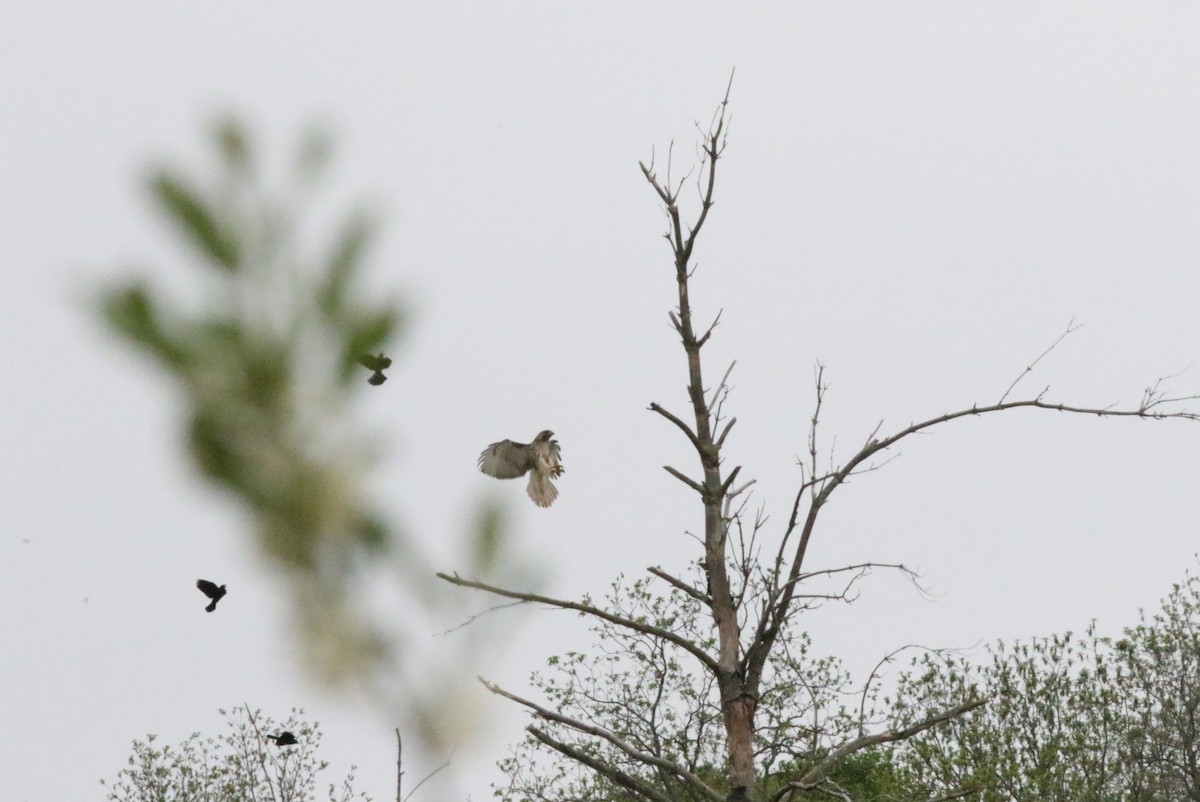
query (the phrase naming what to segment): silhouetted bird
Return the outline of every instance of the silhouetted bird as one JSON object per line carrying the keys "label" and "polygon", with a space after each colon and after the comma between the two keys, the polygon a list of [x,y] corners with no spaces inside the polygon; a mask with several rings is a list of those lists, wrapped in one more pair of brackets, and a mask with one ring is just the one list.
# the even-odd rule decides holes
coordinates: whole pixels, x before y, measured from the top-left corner
{"label": "silhouetted bird", "polygon": [[388,378],[381,372],[391,366],[392,360],[382,353],[375,355],[368,354],[359,358],[358,363],[369,370],[373,371],[373,375],[368,379],[368,383],[375,386],[383,384]]}
{"label": "silhouetted bird", "polygon": [[284,731],[278,735],[268,735],[267,737],[275,742],[276,746],[294,745],[298,743],[294,735],[289,731]]}
{"label": "silhouetted bird", "polygon": [[224,585],[219,586],[213,582],[202,579],[196,581],[196,587],[208,597],[211,601],[209,605],[205,608],[207,612],[211,612],[215,611],[218,601],[226,595],[227,591]]}

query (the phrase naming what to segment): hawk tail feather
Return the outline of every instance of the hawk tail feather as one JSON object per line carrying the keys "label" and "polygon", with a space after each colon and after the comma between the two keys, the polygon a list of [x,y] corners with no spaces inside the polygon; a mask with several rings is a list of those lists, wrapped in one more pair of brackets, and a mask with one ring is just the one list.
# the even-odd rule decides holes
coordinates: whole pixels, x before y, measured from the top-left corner
{"label": "hawk tail feather", "polygon": [[539,471],[534,470],[531,474],[527,489],[528,494],[535,504],[540,507],[549,507],[558,496],[558,492],[548,476]]}

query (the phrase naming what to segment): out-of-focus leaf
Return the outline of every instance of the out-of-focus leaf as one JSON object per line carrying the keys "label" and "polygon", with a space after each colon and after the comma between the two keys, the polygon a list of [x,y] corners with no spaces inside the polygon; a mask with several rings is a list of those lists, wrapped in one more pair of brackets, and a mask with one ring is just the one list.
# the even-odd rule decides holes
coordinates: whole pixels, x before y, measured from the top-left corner
{"label": "out-of-focus leaf", "polygon": [[215,127],[214,134],[219,149],[228,164],[242,171],[248,171],[252,166],[250,148],[247,133],[237,121],[232,119],[221,120]]}
{"label": "out-of-focus leaf", "polygon": [[319,128],[311,128],[304,133],[296,160],[296,172],[300,178],[310,181],[319,177],[324,168],[329,162],[332,151],[332,140],[328,133]]}
{"label": "out-of-focus leaf", "polygon": [[483,573],[496,565],[504,544],[505,524],[503,510],[500,506],[490,503],[481,508],[475,530],[475,535],[471,550],[472,567],[474,571]]}
{"label": "out-of-focus leaf", "polygon": [[199,411],[192,418],[189,428],[189,437],[192,454],[203,473],[216,482],[230,488],[240,489],[244,471],[235,452],[232,448],[215,414],[209,411]]}
{"label": "out-of-focus leaf", "polygon": [[149,351],[157,357],[176,367],[182,366],[186,361],[184,351],[166,333],[161,325],[155,305],[143,283],[139,281],[107,291],[102,298],[103,313],[109,324]]}
{"label": "out-of-focus leaf", "polygon": [[103,299],[104,314],[110,324],[140,344],[147,345],[162,338],[152,301],[144,285],[140,281],[107,292]]}
{"label": "out-of-focus leaf", "polygon": [[345,299],[347,290],[373,234],[374,227],[364,214],[358,213],[349,218],[335,243],[327,263],[326,273],[318,290],[318,302],[321,312],[327,319],[336,320],[345,314]]}
{"label": "out-of-focus leaf", "polygon": [[[357,282],[374,226],[362,210],[340,221],[326,253],[306,253],[306,187],[286,177],[282,192],[267,186],[250,138],[235,121],[215,125],[209,141],[218,152],[218,174],[206,181],[169,169],[154,175],[149,186],[188,246],[198,247],[203,258],[192,260],[200,270],[220,267],[201,284],[200,294],[175,307],[137,283],[119,287],[103,297],[108,325],[167,363],[167,373],[178,383],[187,407],[186,438],[198,472],[235,498],[249,514],[258,551],[286,576],[292,614],[306,645],[305,656],[322,676],[338,683],[359,679],[402,702],[432,734],[440,720],[419,701],[419,689],[378,684],[381,676],[409,658],[391,646],[423,625],[423,615],[445,603],[420,544],[406,539],[371,501],[363,481],[377,454],[351,418],[359,381],[368,380],[357,363],[366,356],[381,382],[401,316],[394,303]],[[368,608],[363,588],[390,570],[400,575],[399,589],[415,613],[399,624]],[[298,167],[316,172],[328,153],[328,140],[315,134],[303,144]],[[501,551],[498,528],[480,540],[479,564],[494,565]],[[458,672],[448,669],[440,679],[452,681]]]}
{"label": "out-of-focus leaf", "polygon": [[368,515],[360,518],[355,528],[360,544],[371,551],[379,553],[386,551],[389,544],[389,530],[378,518],[372,515]]}
{"label": "out-of-focus leaf", "polygon": [[151,180],[152,191],[163,207],[176,221],[206,256],[218,265],[232,272],[240,268],[240,249],[234,233],[221,226],[216,215],[211,212],[197,192],[182,179],[164,170],[157,173]]}
{"label": "out-of-focus leaf", "polygon": [[[264,550],[271,556],[288,567],[308,574],[317,571],[319,530],[298,523],[298,519],[309,517],[298,508],[277,503],[271,506],[262,505],[260,531]],[[271,498],[271,502],[293,502],[301,503],[305,500],[300,492]]]}

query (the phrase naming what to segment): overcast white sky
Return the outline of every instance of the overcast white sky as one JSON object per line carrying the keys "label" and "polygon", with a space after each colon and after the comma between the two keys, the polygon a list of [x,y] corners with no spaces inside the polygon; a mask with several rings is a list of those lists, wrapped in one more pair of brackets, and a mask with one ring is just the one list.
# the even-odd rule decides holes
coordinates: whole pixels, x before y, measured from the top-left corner
{"label": "overcast white sky", "polygon": [[[246,701],[280,717],[300,705],[326,726],[326,756],[338,769],[357,762],[360,786],[379,800],[394,794],[393,722],[360,702],[323,691],[300,670],[279,585],[252,549],[237,512],[193,477],[181,446],[179,400],[161,377],[90,319],[83,298],[133,260],[152,266],[168,284],[185,271],[139,186],[146,165],[164,156],[202,170],[205,127],[219,111],[241,113],[269,144],[290,145],[308,120],[325,120],[340,139],[334,196],[373,199],[386,222],[372,281],[398,291],[413,311],[389,384],[363,397],[391,447],[378,479],[390,511],[432,549],[459,536],[481,496],[509,499],[517,538],[556,594],[600,593],[618,572],[689,561],[701,514],[691,495],[660,466],[693,467],[678,431],[645,409],[650,400],[684,411],[685,362],[665,319],[675,300],[662,218],[636,164],[675,137],[679,159],[691,153],[695,120],[707,121],[736,65],[730,140],[713,214],[700,242],[692,297],[702,319],[725,309],[706,364],[712,380],[736,357],[730,461],[758,480],[756,497],[782,525],[811,409],[813,361],[824,360],[831,386],[823,425],[843,457],[883,418],[883,430],[997,397],[1072,318],[1086,325],[1047,358],[1025,388],[1078,404],[1134,403],[1154,378],[1189,369],[1174,386],[1200,391],[1200,8],[1191,3],[779,3],[758,11],[726,4],[71,2],[7,0],[0,9],[0,329],[5,367],[0,409],[0,778],[6,799],[39,802],[100,798],[97,779],[116,775],[134,738],[157,732],[168,742],[218,727],[217,709]],[[873,558],[917,567],[937,597],[926,601],[893,576],[872,578],[854,608],[820,611],[805,621],[819,652],[842,654],[857,671],[902,643],[955,646],[1083,628],[1094,617],[1106,633],[1132,623],[1196,563],[1200,429],[1194,423],[1113,421],[1020,413],[960,422],[907,443],[897,461],[839,491],[811,553],[822,566]],[[535,510],[516,483],[499,485],[475,473],[478,450],[500,437],[526,439],[547,426],[558,433],[568,471],[553,509]],[[520,691],[547,654],[587,643],[577,618],[524,608],[498,620],[521,634],[478,669]],[[487,799],[493,764],[520,735],[522,716],[481,694],[481,737],[457,752],[454,784],[431,785],[428,798]],[[219,578],[231,588],[217,615],[204,616],[195,577]]]}

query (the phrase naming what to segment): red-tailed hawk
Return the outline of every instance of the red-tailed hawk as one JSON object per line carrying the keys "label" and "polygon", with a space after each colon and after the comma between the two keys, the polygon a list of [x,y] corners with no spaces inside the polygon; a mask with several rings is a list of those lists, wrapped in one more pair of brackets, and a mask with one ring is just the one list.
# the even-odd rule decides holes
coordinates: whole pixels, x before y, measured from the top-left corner
{"label": "red-tailed hawk", "polygon": [[529,472],[530,476],[527,488],[528,496],[540,507],[549,507],[557,497],[558,492],[551,480],[560,476],[565,471],[560,462],[560,450],[558,442],[552,439],[554,432],[543,429],[530,444],[517,443],[507,439],[490,445],[480,454],[477,467],[485,474],[502,479],[518,478]]}

